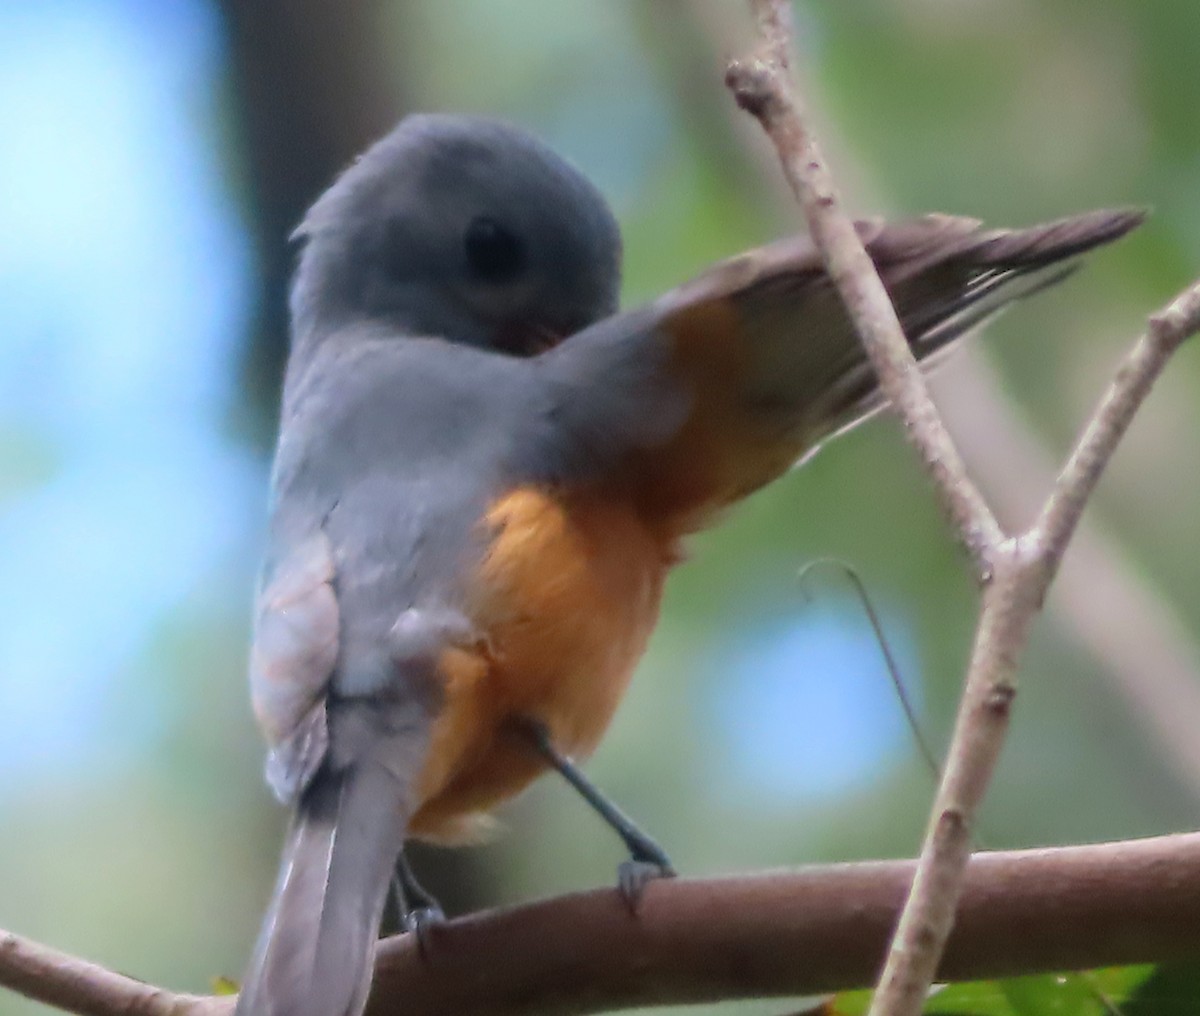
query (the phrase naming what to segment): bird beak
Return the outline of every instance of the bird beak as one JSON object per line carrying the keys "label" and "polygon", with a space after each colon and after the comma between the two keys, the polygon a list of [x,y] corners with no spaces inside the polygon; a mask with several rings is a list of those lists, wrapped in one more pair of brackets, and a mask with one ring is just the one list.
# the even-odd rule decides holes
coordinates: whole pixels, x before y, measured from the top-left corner
{"label": "bird beak", "polygon": [[562,333],[536,322],[524,321],[512,321],[498,331],[494,345],[498,351],[521,357],[532,357],[548,350],[559,344],[566,336]]}

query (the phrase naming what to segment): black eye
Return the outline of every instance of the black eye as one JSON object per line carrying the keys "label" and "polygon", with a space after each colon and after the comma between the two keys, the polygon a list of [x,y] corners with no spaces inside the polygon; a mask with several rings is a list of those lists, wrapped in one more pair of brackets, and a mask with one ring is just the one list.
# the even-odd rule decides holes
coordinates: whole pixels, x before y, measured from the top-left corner
{"label": "black eye", "polygon": [[493,219],[486,217],[477,217],[469,223],[464,236],[465,253],[470,270],[477,277],[489,283],[502,283],[510,281],[520,274],[525,264],[525,252],[523,244],[514,233]]}
{"label": "black eye", "polygon": [[403,281],[413,274],[413,241],[407,223],[401,219],[394,219],[385,223],[383,241],[381,246],[380,259],[385,274],[394,281]]}

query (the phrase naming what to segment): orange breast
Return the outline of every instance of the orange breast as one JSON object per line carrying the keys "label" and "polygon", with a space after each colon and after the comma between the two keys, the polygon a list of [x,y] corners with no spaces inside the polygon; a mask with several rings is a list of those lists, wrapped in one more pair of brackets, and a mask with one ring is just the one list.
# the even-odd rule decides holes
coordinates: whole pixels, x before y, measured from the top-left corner
{"label": "orange breast", "polygon": [[609,722],[656,621],[664,577],[675,548],[648,529],[632,504],[590,491],[555,492],[522,487],[494,504],[486,519],[495,536],[484,563],[472,612],[487,641],[476,649],[450,649],[441,661],[445,687],[444,707],[435,726],[429,759],[419,783],[420,807],[411,824],[412,835],[446,841],[469,837],[474,816],[523,788],[545,767],[530,749],[503,731],[504,722],[515,715],[544,721],[561,751],[583,757],[594,749]]}

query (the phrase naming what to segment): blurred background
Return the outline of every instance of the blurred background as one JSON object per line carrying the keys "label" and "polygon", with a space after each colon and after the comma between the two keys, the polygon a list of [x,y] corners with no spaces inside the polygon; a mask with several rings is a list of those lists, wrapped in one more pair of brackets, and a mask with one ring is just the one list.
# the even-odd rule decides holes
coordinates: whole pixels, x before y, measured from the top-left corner
{"label": "blurred background", "polygon": [[[409,110],[473,110],[525,124],[579,164],[611,198],[626,233],[626,301],[644,300],[716,258],[799,228],[763,139],[736,115],[721,82],[725,58],[745,48],[749,21],[741,3],[662,0],[272,0],[0,0],[0,872],[0,925],[173,988],[205,992],[217,974],[239,977],[274,873],[284,817],[260,782],[262,750],[245,702],[245,655],[286,331],[287,235],[307,205],[355,153]],[[1009,314],[940,374],[936,390],[973,469],[1009,524],[1028,521],[1073,435],[1146,315],[1200,271],[1200,7],[1192,0],[862,0],[853,4],[797,3],[802,76],[850,205],[860,213],[912,214],[935,208],[1014,225],[1106,203],[1153,205],[1151,223],[1061,287]],[[896,425],[877,419],[732,513],[675,574],[652,647],[590,773],[664,843],[682,872],[697,875],[827,860],[912,854],[932,791],[861,607],[836,569],[796,575],[812,559],[834,555],[854,564],[873,594],[930,740],[944,745],[976,614],[975,593]],[[1129,435],[1071,552],[1025,665],[1014,730],[987,809],[982,839],[992,847],[1112,838],[1193,828],[1200,805],[1200,348],[1180,353]],[[452,854],[424,850],[417,863],[453,912],[610,882],[621,849],[565,787],[548,778],[506,811],[495,843]],[[0,1015],[42,1011],[0,994]]]}

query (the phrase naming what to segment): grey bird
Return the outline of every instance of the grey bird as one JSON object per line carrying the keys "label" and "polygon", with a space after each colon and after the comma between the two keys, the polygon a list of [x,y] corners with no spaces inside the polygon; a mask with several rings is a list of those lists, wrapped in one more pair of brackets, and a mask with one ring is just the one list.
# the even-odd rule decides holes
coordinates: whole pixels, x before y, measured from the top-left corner
{"label": "grey bird", "polygon": [[[237,1016],[357,1016],[366,1005],[376,936],[394,873],[414,927],[438,915],[402,861],[405,838],[458,843],[476,836],[488,812],[549,768],[562,772],[621,837],[629,851],[620,886],[632,904],[648,878],[672,873],[665,853],[588,782],[576,765],[601,738],[656,621],[663,583],[685,537],[883,405],[872,370],[809,241],[793,238],[732,258],[640,309],[617,314],[620,262],[619,228],[602,196],[577,170],[516,127],[480,118],[424,115],[407,118],[352,165],[313,206],[296,232],[303,245],[292,293],[292,335],[273,478],[268,544],[250,666],[253,706],[269,747],[267,782],[294,814],[276,885],[237,1006]],[[937,215],[898,224],[860,223],[860,232],[894,300],[913,351],[926,364],[1009,301],[1061,278],[1072,258],[1133,228],[1141,213],[1102,210],[1023,230],[986,230],[975,220]]]}

